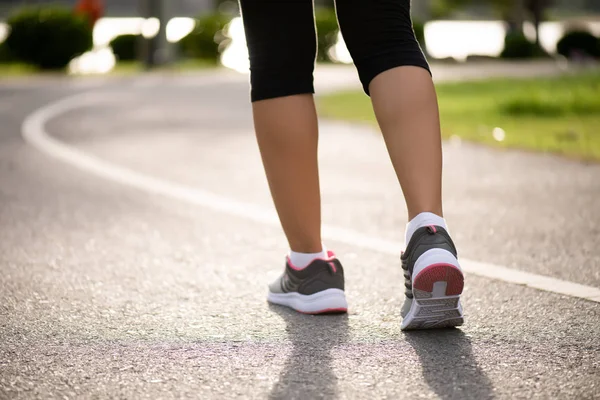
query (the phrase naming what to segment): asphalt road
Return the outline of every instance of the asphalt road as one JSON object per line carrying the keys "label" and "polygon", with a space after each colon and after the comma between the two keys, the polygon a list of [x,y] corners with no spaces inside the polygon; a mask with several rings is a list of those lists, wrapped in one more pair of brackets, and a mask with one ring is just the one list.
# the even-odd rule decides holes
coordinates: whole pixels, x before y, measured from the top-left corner
{"label": "asphalt road", "polygon": [[[280,228],[238,215],[218,211],[106,180],[50,157],[24,142],[20,127],[27,116],[48,103],[86,90],[105,98],[96,105],[78,107],[50,120],[45,128],[52,137],[105,161],[165,181],[270,209],[271,205],[252,133],[247,82],[229,76],[225,79],[178,77],[123,78],[104,81],[47,81],[0,85],[0,399],[172,398],[373,399],[600,398],[600,303],[470,275],[463,299],[468,323],[460,329],[407,333],[399,331],[403,286],[398,257],[334,241],[328,242],[345,264],[350,312],[348,316],[304,316],[266,305],[266,284],[280,273],[286,246]],[[463,257],[600,288],[600,167],[547,155],[495,150],[464,144],[445,144],[445,190],[447,218]],[[321,160],[325,222],[377,238],[400,241],[405,221],[405,209],[380,137],[366,128],[323,122]]]}

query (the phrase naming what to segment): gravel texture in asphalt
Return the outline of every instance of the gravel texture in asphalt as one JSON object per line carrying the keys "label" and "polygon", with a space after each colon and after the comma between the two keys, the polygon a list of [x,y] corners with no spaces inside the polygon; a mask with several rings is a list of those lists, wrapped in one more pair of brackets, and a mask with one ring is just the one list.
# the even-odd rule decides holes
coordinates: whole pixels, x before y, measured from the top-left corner
{"label": "gravel texture in asphalt", "polygon": [[[406,333],[400,331],[403,284],[398,257],[329,242],[345,265],[350,313],[346,316],[304,316],[265,303],[266,284],[281,272],[286,245],[280,229],[109,182],[50,158],[25,144],[19,133],[24,117],[45,104],[84,89],[78,86],[17,85],[0,90],[0,398],[20,399],[77,398],[252,398],[291,399],[330,398],[439,398],[443,399],[532,398],[597,398],[600,388],[600,304],[469,275],[464,298],[467,322],[461,329]],[[494,150],[467,144],[445,144],[445,183],[446,215],[463,257],[599,287],[600,167],[546,155]],[[73,110],[49,122],[46,129],[54,137],[85,152],[145,174],[268,208],[272,207],[252,131],[247,85],[243,80],[207,85],[186,85],[184,79],[163,78],[143,85],[127,80],[106,83],[96,89],[114,96],[114,102]],[[326,122],[322,124],[321,165],[325,223],[400,242],[405,222],[405,206],[379,134],[362,127]]]}

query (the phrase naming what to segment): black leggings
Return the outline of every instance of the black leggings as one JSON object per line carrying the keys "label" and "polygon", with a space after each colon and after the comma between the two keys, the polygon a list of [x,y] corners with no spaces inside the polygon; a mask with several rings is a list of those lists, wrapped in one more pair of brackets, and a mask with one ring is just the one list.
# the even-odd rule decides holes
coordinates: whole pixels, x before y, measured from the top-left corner
{"label": "black leggings", "polygon": [[[316,41],[313,6],[312,0],[240,0],[241,7],[249,53],[251,76],[251,100],[255,101],[298,94],[314,93],[313,74],[316,52]],[[422,67],[429,70],[428,64],[415,38],[410,17],[410,0],[337,0],[336,5],[337,16],[342,34],[358,71],[365,92],[369,94],[369,85],[372,79],[382,72],[395,67],[407,65]]]}

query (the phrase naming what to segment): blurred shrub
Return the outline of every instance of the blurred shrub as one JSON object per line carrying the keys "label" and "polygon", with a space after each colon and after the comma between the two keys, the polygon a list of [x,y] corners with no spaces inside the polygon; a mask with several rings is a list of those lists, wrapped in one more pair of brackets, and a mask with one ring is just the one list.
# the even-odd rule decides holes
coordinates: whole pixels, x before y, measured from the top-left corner
{"label": "blurred shrub", "polygon": [[9,63],[15,61],[16,61],[14,56],[10,51],[7,46],[6,42],[2,42],[1,44],[0,42],[0,64],[5,63]]}
{"label": "blurred shrub", "polygon": [[139,44],[142,39],[142,35],[129,34],[125,35],[121,35],[116,37],[110,42],[110,46],[114,54],[119,61],[131,61],[136,59],[138,51],[137,50]]}
{"label": "blurred shrub", "polygon": [[240,14],[238,1],[236,0],[214,0],[215,6],[216,9],[221,13],[234,15],[238,15]]}
{"label": "blurred shrub", "polygon": [[415,36],[421,47],[424,52],[426,52],[426,44],[424,30],[424,23],[420,21],[417,21],[413,20],[413,28],[415,35]]}
{"label": "blurred shrub", "polygon": [[179,43],[180,50],[183,55],[190,58],[196,58],[214,61],[215,63],[219,61],[219,57],[222,50],[228,39],[223,31],[227,25],[233,18],[228,14],[216,13],[214,14],[204,15],[196,20],[196,24],[192,32],[183,38]]}
{"label": "blurred shrub", "polygon": [[45,6],[43,7],[25,8],[10,17],[7,21],[10,31],[6,41],[9,51],[19,60],[39,67],[43,69],[61,69],[67,66],[72,59],[91,49],[93,45],[92,29],[88,21],[84,18],[76,15],[69,9],[56,6]]}
{"label": "blurred shrub", "polygon": [[455,64],[459,62],[460,61],[453,57],[451,57],[435,58],[431,57],[432,60],[435,60],[436,63]]}
{"label": "blurred shrub", "polygon": [[85,17],[91,25],[92,27],[95,26],[96,22],[101,18],[104,13],[104,6],[102,0],[78,0],[74,10],[76,13]]}
{"label": "blurred shrub", "polygon": [[520,59],[538,57],[547,56],[547,54],[537,45],[533,42],[529,41],[522,32],[514,31],[516,32],[509,32],[505,37],[505,43],[504,48],[501,54],[501,58],[514,59]]}
{"label": "blurred shrub", "polygon": [[512,116],[541,117],[549,117],[554,118],[558,116],[585,116],[600,115],[600,96],[597,95],[600,88],[600,83],[594,85],[574,87],[570,89],[556,90],[534,90],[526,89],[517,96],[513,96],[503,101],[499,104],[499,108],[502,113]]}
{"label": "blurred shrub", "polygon": [[557,45],[557,52],[565,57],[570,58],[579,54],[585,55],[596,58],[600,58],[600,39],[586,31],[579,30],[567,32],[558,42]]}
{"label": "blurred shrub", "polygon": [[466,61],[469,62],[481,62],[492,61],[497,60],[497,57],[488,55],[474,54],[466,56]]}
{"label": "blurred shrub", "polygon": [[326,8],[321,8],[316,10],[315,15],[315,21],[317,32],[318,51],[317,52],[317,61],[322,62],[330,62],[332,61],[328,54],[329,49],[336,44],[339,30],[336,14],[334,10]]}

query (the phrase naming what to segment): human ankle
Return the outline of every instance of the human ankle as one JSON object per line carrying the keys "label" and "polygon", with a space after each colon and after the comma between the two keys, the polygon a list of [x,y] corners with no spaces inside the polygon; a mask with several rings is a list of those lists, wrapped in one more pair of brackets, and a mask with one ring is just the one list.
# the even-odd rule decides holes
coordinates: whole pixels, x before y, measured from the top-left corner
{"label": "human ankle", "polygon": [[290,250],[289,255],[289,261],[294,267],[299,268],[303,268],[307,266],[316,259],[325,259],[328,257],[326,248],[323,244],[320,250],[315,252],[299,252]]}
{"label": "human ankle", "polygon": [[417,215],[409,221],[406,227],[405,238],[405,243],[407,246],[415,231],[424,226],[431,225],[436,225],[448,230],[446,222],[444,218],[440,215],[430,212],[422,212]]}

